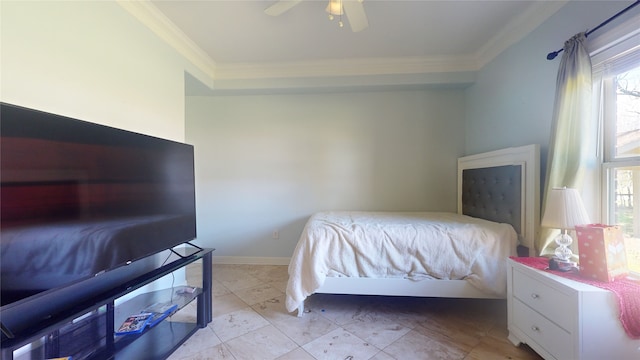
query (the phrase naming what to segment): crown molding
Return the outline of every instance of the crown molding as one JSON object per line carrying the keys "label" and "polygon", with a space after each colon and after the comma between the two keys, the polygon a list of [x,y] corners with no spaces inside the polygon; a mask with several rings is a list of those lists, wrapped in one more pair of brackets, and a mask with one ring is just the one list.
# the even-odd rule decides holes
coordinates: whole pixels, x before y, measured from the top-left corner
{"label": "crown molding", "polygon": [[478,70],[475,61],[470,61],[470,57],[399,57],[397,58],[372,58],[350,59],[331,59],[320,61],[286,62],[280,63],[218,63],[216,70],[216,79],[221,80],[238,79],[242,80],[251,79],[285,78],[302,77],[324,77],[390,75],[433,73],[468,72]]}
{"label": "crown molding", "polygon": [[451,73],[434,73],[383,75],[371,75],[328,77],[295,77],[287,78],[251,79],[242,80],[238,79],[216,80],[215,88],[208,88],[202,84],[188,84],[186,91],[187,96],[229,95],[250,94],[256,95],[263,94],[311,93],[326,92],[374,91],[410,90],[437,88],[457,89],[466,87],[476,82],[476,72],[455,72]]}
{"label": "crown molding", "polygon": [[510,20],[507,25],[478,51],[474,56],[479,70],[486,65],[506,49],[524,38],[571,0],[558,0],[556,1],[538,1],[533,3],[526,11]]}
{"label": "crown molding", "polygon": [[523,38],[563,6],[570,0],[544,1],[533,3],[526,12],[516,17],[497,35],[475,53],[452,57],[439,56],[435,57],[413,57],[342,59],[278,63],[217,63],[187,36],[148,0],[116,0],[121,6],[165,41],[210,78],[214,85],[226,88],[248,83],[261,83],[260,87],[266,86],[270,80],[276,84],[283,81],[290,84],[309,79],[330,78],[335,82],[342,78],[348,83],[355,78],[395,77],[404,79],[415,74],[417,79],[423,78],[438,79],[444,84],[460,82],[456,77],[447,75],[458,73],[464,74],[465,79],[483,67],[503,51]]}
{"label": "crown molding", "polygon": [[[364,77],[394,75],[425,74],[434,73],[438,74],[462,72],[467,73],[478,69],[477,65],[472,56],[446,57],[412,57],[351,59],[347,60],[333,59],[318,61],[312,61],[277,63],[217,63],[212,59],[148,0],[131,1],[127,0],[116,0],[122,7],[166,42],[209,77],[214,84],[217,80],[223,80],[226,84],[235,79],[240,83],[249,80],[282,79],[330,77],[334,79],[342,77]],[[439,76],[441,80],[447,76]]]}
{"label": "crown molding", "polygon": [[214,79],[216,66],[215,62],[196,44],[187,36],[155,6],[148,0],[138,0],[134,1],[128,0],[116,0],[117,3],[182,55],[196,67],[212,79]]}

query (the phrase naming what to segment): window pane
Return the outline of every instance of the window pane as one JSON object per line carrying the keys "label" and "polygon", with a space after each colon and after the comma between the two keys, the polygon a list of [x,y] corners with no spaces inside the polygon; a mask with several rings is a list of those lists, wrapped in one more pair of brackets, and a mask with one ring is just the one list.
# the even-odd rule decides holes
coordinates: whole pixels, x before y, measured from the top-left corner
{"label": "window pane", "polygon": [[625,244],[627,259],[628,267],[629,271],[634,272],[640,274],[640,239],[636,238],[625,238]]}
{"label": "window pane", "polygon": [[621,226],[625,237],[625,245],[629,270],[640,274],[640,197],[634,195],[634,189],[640,189],[640,166],[612,168],[613,182],[613,192],[611,208],[613,219],[613,223]]}
{"label": "window pane", "polygon": [[636,156],[640,156],[640,65],[632,70],[619,75],[615,78],[616,94],[615,155],[616,158],[626,158]]}

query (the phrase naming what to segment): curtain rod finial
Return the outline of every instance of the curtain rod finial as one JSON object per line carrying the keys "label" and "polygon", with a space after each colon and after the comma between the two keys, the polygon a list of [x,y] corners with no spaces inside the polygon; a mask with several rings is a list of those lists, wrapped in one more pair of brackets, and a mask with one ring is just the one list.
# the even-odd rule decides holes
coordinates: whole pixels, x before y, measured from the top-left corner
{"label": "curtain rod finial", "polygon": [[560,51],[555,51],[550,53],[549,53],[546,58],[548,60],[552,60],[556,58]]}

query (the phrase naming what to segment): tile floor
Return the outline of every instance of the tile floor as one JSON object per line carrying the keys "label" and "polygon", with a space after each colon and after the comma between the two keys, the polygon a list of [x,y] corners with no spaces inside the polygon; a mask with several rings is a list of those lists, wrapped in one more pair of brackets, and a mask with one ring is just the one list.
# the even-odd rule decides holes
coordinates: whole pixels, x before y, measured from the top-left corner
{"label": "tile floor", "polygon": [[[326,359],[346,360],[369,359],[381,360],[394,359],[462,359],[467,360],[492,359],[542,359],[526,346],[515,347],[507,339],[506,301],[498,300],[417,298],[315,294],[306,300],[307,313],[301,318],[285,311],[284,296],[288,274],[286,266],[246,265],[227,265],[213,264],[213,321],[190,338],[171,356],[170,360],[229,359],[285,360]],[[187,277],[190,284],[201,286],[199,264],[187,268]],[[195,322],[195,305],[193,303],[172,317],[181,321],[190,318]]]}

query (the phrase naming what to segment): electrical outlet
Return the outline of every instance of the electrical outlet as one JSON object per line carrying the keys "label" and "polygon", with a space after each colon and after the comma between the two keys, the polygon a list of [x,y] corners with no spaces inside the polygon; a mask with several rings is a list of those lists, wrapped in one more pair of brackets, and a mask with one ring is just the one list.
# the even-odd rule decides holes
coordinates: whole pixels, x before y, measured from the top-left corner
{"label": "electrical outlet", "polygon": [[279,230],[274,230],[272,233],[272,239],[279,239]]}

